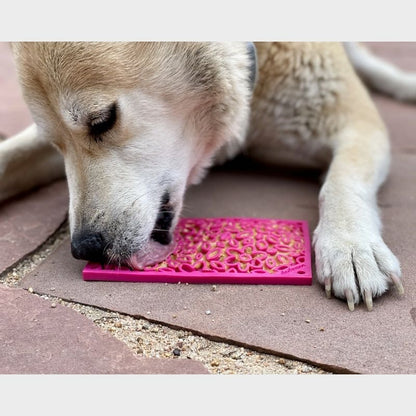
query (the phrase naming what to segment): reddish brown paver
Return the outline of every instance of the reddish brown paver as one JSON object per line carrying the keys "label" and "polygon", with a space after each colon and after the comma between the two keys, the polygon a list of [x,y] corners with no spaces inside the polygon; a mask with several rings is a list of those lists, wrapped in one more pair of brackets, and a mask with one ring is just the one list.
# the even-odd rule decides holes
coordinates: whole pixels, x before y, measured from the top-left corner
{"label": "reddish brown paver", "polygon": [[0,272],[2,272],[24,256],[33,251],[45,241],[66,219],[68,207],[68,194],[67,185],[65,180],[60,180],[29,193],[15,198],[0,205]]}
{"label": "reddish brown paver", "polygon": [[125,344],[104,332],[85,317],[67,307],[58,304],[55,308],[51,308],[51,303],[21,289],[13,289],[0,286],[0,374],[207,374],[208,370],[199,362],[186,359],[149,359],[136,357]]}
{"label": "reddish brown paver", "polygon": [[380,95],[374,95],[374,100],[383,117],[384,121],[388,128],[391,140],[393,153],[409,153],[416,154],[416,142],[415,135],[411,128],[407,128],[405,127],[414,125],[415,111],[415,105],[401,103]]}
{"label": "reddish brown paver", "polygon": [[[60,181],[47,186],[0,204],[0,273],[24,256],[34,250],[46,240],[59,226],[66,218],[68,203],[68,193],[65,181]],[[9,45],[5,42],[0,42],[0,133],[8,136],[18,133],[32,123],[32,119],[24,101],[18,84],[16,71]]]}
{"label": "reddish brown paver", "polygon": [[416,42],[363,42],[375,55],[397,65],[404,70],[416,70]]}
{"label": "reddish brown paver", "polygon": [[24,102],[19,84],[18,83],[16,69],[13,60],[9,44],[5,42],[0,42],[0,133],[9,136],[19,132],[28,126],[33,122],[29,111]]}
{"label": "reddish brown paver", "polygon": [[[410,232],[403,237],[397,230],[406,229],[400,209],[390,205],[384,209],[389,211],[385,236],[393,248],[398,247],[405,277],[406,296],[399,298],[394,292],[374,301],[374,312],[367,312],[363,306],[357,308],[353,313],[349,312],[344,302],[335,299],[327,300],[321,288],[316,282],[311,286],[259,286],[217,285],[217,291],[212,291],[210,285],[190,285],[139,283],[83,282],[81,272],[84,264],[69,257],[69,241],[65,242],[49,259],[23,281],[23,287],[31,286],[41,293],[50,293],[50,287],[55,287],[54,294],[64,298],[158,321],[192,330],[199,333],[315,363],[335,371],[348,371],[360,373],[412,373],[416,371],[415,353],[416,339],[415,326],[410,313],[416,289],[413,277],[416,268],[412,247],[416,239]],[[304,193],[290,192],[289,179],[283,179],[279,182],[256,181],[257,176],[253,172],[251,181],[239,186],[236,172],[212,172],[199,189],[207,191],[187,199],[189,217],[199,213],[203,215],[236,215],[271,216],[283,213],[300,214],[311,223],[316,222],[317,212],[315,201],[317,190],[307,192],[305,183],[298,181],[297,185]],[[236,209],[233,202],[238,198],[248,197],[253,189],[260,195],[262,189],[268,202],[262,205],[254,198]],[[277,197],[269,194],[273,186],[276,190],[285,189],[287,193],[281,211],[275,207],[274,202],[278,205]],[[404,174],[398,179],[408,183],[409,179]],[[219,207],[216,200],[222,200]]]}

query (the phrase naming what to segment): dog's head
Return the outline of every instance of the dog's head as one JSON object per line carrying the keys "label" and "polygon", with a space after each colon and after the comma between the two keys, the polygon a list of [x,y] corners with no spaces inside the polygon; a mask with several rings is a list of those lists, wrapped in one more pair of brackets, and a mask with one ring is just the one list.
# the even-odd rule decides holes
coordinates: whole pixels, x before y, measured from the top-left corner
{"label": "dog's head", "polygon": [[186,185],[199,181],[217,149],[233,140],[242,142],[247,129],[252,85],[253,51],[246,43],[177,43],[171,42],[153,43],[45,42],[13,44],[13,51],[24,96],[41,135],[58,148],[64,157],[70,195],[69,215],[73,255],[77,258],[100,262],[116,262],[138,268],[162,260],[171,249],[172,232],[178,220]]}

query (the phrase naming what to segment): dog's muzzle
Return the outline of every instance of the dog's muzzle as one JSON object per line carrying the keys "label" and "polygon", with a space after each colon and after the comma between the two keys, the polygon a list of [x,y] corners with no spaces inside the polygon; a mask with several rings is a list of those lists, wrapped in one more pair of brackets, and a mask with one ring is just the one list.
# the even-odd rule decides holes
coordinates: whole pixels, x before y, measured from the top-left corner
{"label": "dog's muzzle", "polygon": [[[126,263],[136,268],[143,268],[148,264],[157,262],[162,260],[171,252],[174,245],[172,226],[175,215],[173,207],[171,203],[169,194],[165,193],[160,204],[159,211],[149,241],[145,244],[136,252],[122,256],[121,253],[113,253],[115,259],[117,259],[122,263]],[[93,232],[86,230],[73,234],[71,245],[72,256],[78,259],[104,264],[109,261],[108,250],[111,249],[111,245],[100,232]]]}

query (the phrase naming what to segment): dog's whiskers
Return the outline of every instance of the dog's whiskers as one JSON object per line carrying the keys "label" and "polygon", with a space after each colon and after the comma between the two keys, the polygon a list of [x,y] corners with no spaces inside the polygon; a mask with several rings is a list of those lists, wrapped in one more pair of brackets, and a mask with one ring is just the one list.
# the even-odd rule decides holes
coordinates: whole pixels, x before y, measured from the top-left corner
{"label": "dog's whiskers", "polygon": [[[145,196],[150,193],[153,193],[154,191],[154,189],[150,189],[145,192],[137,197],[135,199],[132,203],[131,206],[135,206],[134,205],[137,201]],[[163,186],[170,183],[169,182],[168,180],[164,180],[166,181],[161,181],[163,182],[159,185]]]}

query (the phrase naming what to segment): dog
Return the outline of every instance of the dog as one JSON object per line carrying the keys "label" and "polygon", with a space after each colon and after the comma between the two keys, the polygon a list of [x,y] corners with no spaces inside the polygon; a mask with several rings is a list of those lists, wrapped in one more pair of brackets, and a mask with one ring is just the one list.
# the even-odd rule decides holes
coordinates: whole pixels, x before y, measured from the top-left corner
{"label": "dog", "polygon": [[171,250],[172,234],[180,216],[184,194],[189,185],[199,183],[213,163],[222,163],[242,153],[258,160],[277,163],[303,161],[326,172],[319,196],[319,222],[313,236],[317,277],[327,296],[345,299],[351,312],[362,300],[371,311],[374,298],[384,294],[393,284],[402,295],[400,262],[381,238],[381,225],[376,198],[378,190],[389,172],[390,148],[388,133],[363,81],[399,99],[416,98],[415,85],[398,69],[372,55],[359,44],[282,42],[132,42],[18,42],[11,45],[24,98],[33,116],[34,124],[19,134],[0,143],[0,201],[66,175],[70,195],[69,216],[72,255],[76,258],[104,263],[114,262],[138,269],[164,259]]}

